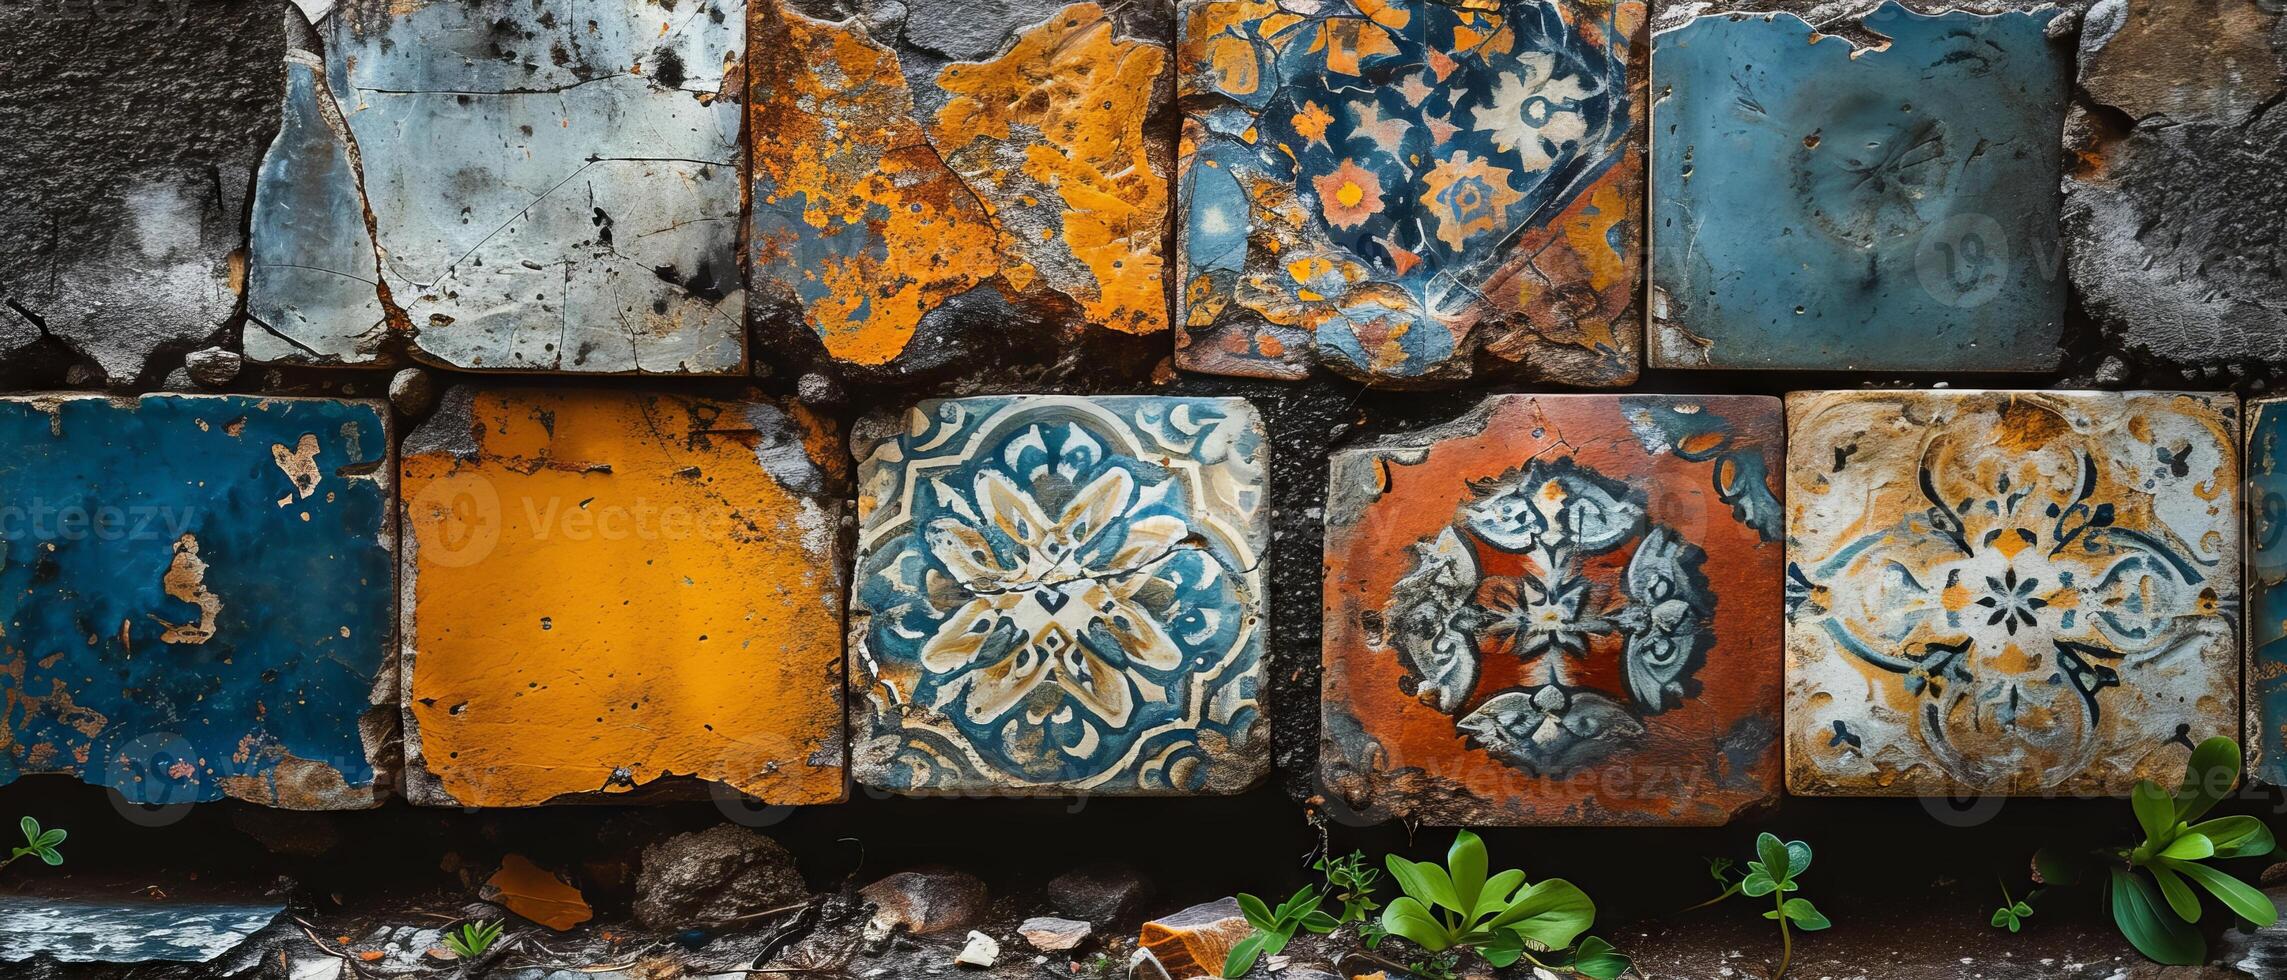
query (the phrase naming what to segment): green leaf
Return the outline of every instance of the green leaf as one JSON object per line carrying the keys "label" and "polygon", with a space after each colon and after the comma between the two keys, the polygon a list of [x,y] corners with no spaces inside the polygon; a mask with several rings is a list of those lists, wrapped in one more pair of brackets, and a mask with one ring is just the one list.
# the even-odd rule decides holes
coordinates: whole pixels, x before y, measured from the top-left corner
{"label": "green leaf", "polygon": [[1756,848],[1761,870],[1774,882],[1783,883],[1791,877],[1790,854],[1782,841],[1772,833],[1764,832],[1757,839]]}
{"label": "green leaf", "polygon": [[1791,898],[1786,900],[1782,907],[1785,915],[1797,928],[1806,931],[1816,931],[1825,929],[1831,926],[1831,922],[1817,910],[1809,900],[1801,898]]}
{"label": "green leaf", "polygon": [[2266,895],[2225,872],[2195,863],[2170,862],[2170,867],[2192,878],[2220,900],[2240,918],[2260,926],[2271,925],[2278,917],[2277,909]]}
{"label": "green leaf", "polygon": [[2156,864],[2148,867],[2150,872],[2169,908],[2177,917],[2188,923],[2197,923],[2201,915],[2201,907],[2197,896],[2167,864]]}
{"label": "green leaf", "polygon": [[1992,913],[1989,924],[1993,927],[1998,928],[2010,925],[2014,931],[2014,920],[2011,910],[2007,908],[1998,908]]}
{"label": "green leaf", "polygon": [[1469,913],[1468,917],[1471,922],[1477,922],[1495,916],[1509,906],[1515,893],[1525,882],[1525,873],[1517,869],[1509,869],[1494,875],[1486,884],[1475,907]]}
{"label": "green leaf", "polygon": [[1567,947],[1594,922],[1595,904],[1581,889],[1562,879],[1549,879],[1527,886],[1506,910],[1486,924],[1485,928],[1497,931],[1504,928],[1514,929],[1520,936],[1544,949],[1562,949]]}
{"label": "green leaf", "polygon": [[1304,929],[1316,934],[1326,934],[1339,927],[1341,923],[1337,918],[1323,911],[1314,910],[1299,918],[1299,925]]}
{"label": "green leaf", "polygon": [[58,828],[46,830],[33,842],[34,846],[51,848],[65,841],[68,835],[66,830]]}
{"label": "green leaf", "polygon": [[1812,850],[1807,841],[1787,841],[1784,846],[1789,859],[1786,878],[1791,881],[1800,878],[1809,867],[1812,860]]}
{"label": "green leaf", "polygon": [[1272,912],[1260,898],[1246,893],[1240,893],[1235,897],[1243,916],[1250,925],[1257,929],[1266,930],[1274,926],[1276,919]]}
{"label": "green leaf", "polygon": [[1632,964],[1630,958],[1615,951],[1610,943],[1592,936],[1582,940],[1574,955],[1571,968],[1580,975],[1597,980],[1616,980],[1628,971]]}
{"label": "green leaf", "polygon": [[40,825],[36,819],[28,815],[20,818],[20,828],[27,843],[36,843],[41,831]]}
{"label": "green leaf", "polygon": [[1441,952],[1451,945],[1452,938],[1442,924],[1436,921],[1426,906],[1411,894],[1393,900],[1383,911],[1380,919],[1382,927],[1387,933],[1402,937],[1432,952]]}
{"label": "green leaf", "polygon": [[2186,822],[2196,820],[2228,795],[2237,783],[2241,771],[2242,757],[2238,744],[2230,738],[2214,737],[2204,741],[2194,748],[2188,761],[2184,779],[2173,801],[2174,819]]}
{"label": "green leaf", "polygon": [[1741,881],[1741,888],[1744,894],[1750,897],[1762,897],[1779,890],[1779,884],[1758,866]]}
{"label": "green leaf", "polygon": [[2136,949],[2147,957],[2165,965],[2198,965],[2205,960],[2205,942],[2195,929],[2164,908],[2150,883],[2124,868],[2114,867],[2110,872],[2109,902],[2116,925]]}
{"label": "green leaf", "polygon": [[1525,948],[1525,939],[1513,930],[1503,930],[1491,936],[1477,948],[1477,952],[1491,965],[1497,968],[1504,968],[1512,965],[1522,958]]}
{"label": "green leaf", "polygon": [[37,852],[42,861],[49,866],[60,866],[63,862],[63,857],[58,851],[52,849],[43,849]]}
{"label": "green leaf", "polygon": [[1480,894],[1486,882],[1489,859],[1483,841],[1475,834],[1466,830],[1460,830],[1450,848],[1447,859],[1455,902],[1452,908],[1464,914],[1470,914],[1478,905]]}
{"label": "green leaf", "polygon": [[1228,980],[1243,977],[1253,966],[1262,953],[1262,946],[1267,934],[1259,932],[1249,936],[1233,946],[1224,963],[1220,976]]}
{"label": "green leaf", "polygon": [[2131,793],[2132,806],[2146,842],[2164,842],[2176,822],[2174,802],[2161,787],[2149,780],[2140,780]]}
{"label": "green leaf", "polygon": [[2227,816],[2210,820],[2191,826],[2188,830],[2210,838],[2214,845],[2216,857],[2225,858],[2262,856],[2270,853],[2276,846],[2272,833],[2262,821],[2252,816]]}
{"label": "green leaf", "polygon": [[2034,915],[2034,910],[2028,902],[2020,900],[2015,902],[2011,910],[2014,914],[2020,917],[2030,917]]}
{"label": "green leaf", "polygon": [[1421,901],[1425,906],[1434,905],[1453,909],[1461,913],[1468,910],[1457,908],[1451,885],[1444,869],[1433,863],[1408,861],[1393,855],[1388,860],[1388,866],[1404,893]]}
{"label": "green leaf", "polygon": [[2213,856],[2215,851],[2212,841],[2203,835],[2186,830],[2172,841],[2158,855],[2163,858],[2185,861],[2201,860]]}
{"label": "green leaf", "polygon": [[1711,877],[1718,882],[1727,886],[1731,883],[1728,874],[1736,867],[1736,863],[1733,859],[1725,857],[1708,859],[1709,872]]}

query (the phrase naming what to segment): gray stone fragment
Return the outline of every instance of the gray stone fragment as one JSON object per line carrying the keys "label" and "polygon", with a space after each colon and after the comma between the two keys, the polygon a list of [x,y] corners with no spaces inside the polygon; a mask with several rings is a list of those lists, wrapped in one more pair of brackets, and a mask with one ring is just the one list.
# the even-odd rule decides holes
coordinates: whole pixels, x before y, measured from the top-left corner
{"label": "gray stone fragment", "polygon": [[895,873],[862,888],[859,897],[875,906],[875,913],[863,932],[869,940],[880,940],[900,929],[914,935],[927,935],[967,928],[981,920],[986,910],[988,892],[984,882],[964,872],[932,868]]}
{"label": "gray stone fragment", "polygon": [[1141,874],[1131,867],[1118,864],[1102,864],[1084,867],[1061,875],[1049,882],[1046,889],[1048,904],[1059,912],[1097,924],[1110,924],[1125,920],[1140,913],[1151,892],[1151,886]]}
{"label": "gray stone fragment", "polygon": [[152,370],[151,358],[203,344],[226,324],[236,307],[245,195],[260,151],[277,125],[279,18],[276,4],[234,0],[227,2],[95,4],[0,3],[0,131],[0,210],[9,234],[0,235],[0,357],[10,356],[47,333],[99,367],[109,385],[130,387]]}
{"label": "gray stone fragment", "polygon": [[432,374],[419,368],[406,368],[398,371],[391,379],[388,391],[390,402],[400,414],[410,417],[423,416],[436,402],[436,383]]}
{"label": "gray stone fragment", "polygon": [[1025,920],[1018,927],[1018,933],[1029,943],[1041,951],[1060,952],[1072,950],[1088,939],[1093,928],[1089,922],[1055,917],[1039,916]]}
{"label": "gray stone fragment", "polygon": [[645,926],[666,931],[713,925],[804,902],[809,890],[786,849],[770,838],[742,827],[725,823],[702,832],[678,835],[644,848],[633,913]]}
{"label": "gray stone fragment", "polygon": [[221,348],[205,348],[187,354],[184,367],[192,381],[210,388],[223,388],[238,376],[243,366],[243,357],[239,353]]}

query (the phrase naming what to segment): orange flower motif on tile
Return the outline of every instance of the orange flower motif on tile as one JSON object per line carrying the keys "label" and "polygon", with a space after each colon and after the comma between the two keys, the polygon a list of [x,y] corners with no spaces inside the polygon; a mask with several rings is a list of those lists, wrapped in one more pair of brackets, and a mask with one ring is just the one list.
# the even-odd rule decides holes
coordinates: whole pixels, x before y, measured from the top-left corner
{"label": "orange flower motif on tile", "polygon": [[1306,101],[1293,118],[1293,123],[1298,133],[1302,134],[1311,143],[1325,144],[1325,130],[1334,121],[1331,112],[1313,102]]}
{"label": "orange flower motif on tile", "polygon": [[1510,170],[1492,165],[1491,158],[1474,158],[1466,151],[1456,150],[1448,159],[1440,162],[1424,179],[1426,207],[1438,224],[1434,236],[1452,250],[1460,250],[1471,236],[1503,227],[1506,210],[1521,200],[1523,196],[1509,186]]}
{"label": "orange flower motif on tile", "polygon": [[1354,160],[1345,159],[1333,173],[1314,176],[1312,181],[1320,202],[1321,214],[1329,225],[1338,228],[1353,228],[1365,222],[1369,217],[1382,211],[1384,206],[1379,181],[1374,173],[1356,164]]}

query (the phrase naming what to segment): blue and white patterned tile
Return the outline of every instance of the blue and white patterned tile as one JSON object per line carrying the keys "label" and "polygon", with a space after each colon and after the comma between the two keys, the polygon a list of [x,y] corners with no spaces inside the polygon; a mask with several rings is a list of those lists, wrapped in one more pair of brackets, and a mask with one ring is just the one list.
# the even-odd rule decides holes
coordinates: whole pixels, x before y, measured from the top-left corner
{"label": "blue and white patterned tile", "polygon": [[928,401],[907,412],[900,433],[880,441],[860,463],[858,564],[851,603],[853,772],[860,783],[910,794],[1232,794],[1255,784],[1268,770],[1268,729],[1262,706],[1265,615],[1262,562],[1267,543],[1263,431],[1257,413],[1244,400],[1212,398],[1009,396]]}

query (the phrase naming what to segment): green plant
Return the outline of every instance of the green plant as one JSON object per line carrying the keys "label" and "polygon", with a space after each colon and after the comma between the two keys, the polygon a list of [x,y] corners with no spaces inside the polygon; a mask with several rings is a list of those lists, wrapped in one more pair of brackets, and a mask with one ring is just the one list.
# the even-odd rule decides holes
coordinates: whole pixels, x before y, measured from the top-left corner
{"label": "green plant", "polygon": [[1731,876],[1738,866],[1729,859],[1710,860],[1710,875],[1727,887],[1716,897],[1693,908],[1706,907],[1742,893],[1751,898],[1772,897],[1773,907],[1762,913],[1764,918],[1778,921],[1782,940],[1782,956],[1773,974],[1773,980],[1783,979],[1791,962],[1792,930],[1817,931],[1830,927],[1831,923],[1808,899],[1789,896],[1800,889],[1799,877],[1811,864],[1812,850],[1806,841],[1781,841],[1776,835],[1766,832],[1759,835],[1756,844],[1756,859],[1747,863],[1747,872],[1735,880]]}
{"label": "green plant", "polygon": [[1312,866],[1325,876],[1325,896],[1341,904],[1341,910],[1335,917],[1339,923],[1365,922],[1370,914],[1381,907],[1373,897],[1382,873],[1366,866],[1365,854],[1354,851],[1341,858],[1322,857]]}
{"label": "green plant", "polygon": [[1274,910],[1254,895],[1242,893],[1236,897],[1242,913],[1254,931],[1232,948],[1223,966],[1221,977],[1237,978],[1247,973],[1261,956],[1279,954],[1298,931],[1306,930],[1318,934],[1331,933],[1339,924],[1333,917],[1317,909],[1323,900],[1315,887],[1306,885]]}
{"label": "green plant", "polygon": [[18,859],[27,856],[36,856],[48,866],[58,866],[63,863],[63,856],[57,848],[67,837],[67,832],[61,828],[43,830],[37,820],[29,815],[21,818],[20,825],[25,841],[24,845],[15,848],[5,860],[0,860],[0,868],[4,868]]}
{"label": "green plant", "polygon": [[2077,858],[2045,848],[2034,860],[2045,884],[2062,887],[2080,884],[2091,865],[2104,869],[2103,899],[2120,931],[2140,953],[2165,965],[2198,965],[2206,960],[2206,940],[2197,927],[2203,904],[2192,884],[2212,895],[2241,920],[2260,926],[2276,921],[2277,909],[2264,893],[2204,861],[2272,855],[2277,845],[2269,828],[2251,815],[2200,819],[2237,786],[2242,760],[2237,743],[2221,736],[2200,743],[2191,754],[2182,783],[2173,793],[2150,781],[2140,781],[2131,793],[2131,803],[2142,837],[2134,847],[2103,849]]}
{"label": "green plant", "polygon": [[1600,939],[1589,937],[1573,944],[1594,921],[1594,904],[1584,892],[1560,878],[1529,884],[1523,871],[1514,869],[1488,875],[1489,859],[1482,840],[1466,830],[1458,832],[1444,866],[1390,855],[1385,864],[1404,895],[1392,900],[1381,912],[1380,927],[1437,955],[1459,949],[1470,949],[1498,968],[1524,961],[1538,967],[1604,980],[1617,977],[1629,967],[1629,961]]}
{"label": "green plant", "polygon": [[2007,887],[2004,883],[2001,888],[2004,899],[2002,905],[1995,910],[1990,921],[1991,926],[1998,928],[2006,928],[2013,933],[2020,932],[2024,919],[2034,916],[2034,910],[2028,900],[2012,898]]}
{"label": "green plant", "polygon": [[501,923],[489,921],[481,922],[465,922],[456,930],[447,933],[444,940],[447,948],[460,958],[466,960],[482,956],[502,936],[503,928]]}

